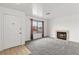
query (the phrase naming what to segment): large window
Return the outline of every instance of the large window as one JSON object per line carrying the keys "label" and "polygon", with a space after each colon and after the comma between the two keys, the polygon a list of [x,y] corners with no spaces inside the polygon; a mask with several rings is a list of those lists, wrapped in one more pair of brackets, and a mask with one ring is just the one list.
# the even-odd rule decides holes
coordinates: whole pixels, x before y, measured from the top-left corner
{"label": "large window", "polygon": [[35,39],[40,38],[42,37],[43,39],[44,35],[44,21],[40,21],[31,19],[31,40]]}
{"label": "large window", "polygon": [[42,33],[42,21],[37,21],[33,20],[33,25],[32,29],[33,33]]}

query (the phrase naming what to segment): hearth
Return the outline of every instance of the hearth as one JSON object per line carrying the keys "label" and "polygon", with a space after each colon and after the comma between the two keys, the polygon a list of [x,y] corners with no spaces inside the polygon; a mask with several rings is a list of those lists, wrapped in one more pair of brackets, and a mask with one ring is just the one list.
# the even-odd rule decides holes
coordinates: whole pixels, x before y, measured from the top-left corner
{"label": "hearth", "polygon": [[66,40],[67,38],[67,32],[64,32],[60,31],[62,32],[58,31],[57,34],[57,38],[60,39]]}

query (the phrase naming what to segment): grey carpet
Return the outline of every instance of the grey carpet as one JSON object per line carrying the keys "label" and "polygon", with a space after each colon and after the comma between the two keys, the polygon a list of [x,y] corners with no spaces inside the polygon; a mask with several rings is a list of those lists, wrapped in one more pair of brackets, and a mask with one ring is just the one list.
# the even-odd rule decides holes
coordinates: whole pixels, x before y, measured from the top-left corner
{"label": "grey carpet", "polygon": [[29,50],[32,52],[31,55],[79,55],[79,43],[72,42],[63,40],[56,39],[46,38],[42,38],[44,39],[35,40],[26,44]]}

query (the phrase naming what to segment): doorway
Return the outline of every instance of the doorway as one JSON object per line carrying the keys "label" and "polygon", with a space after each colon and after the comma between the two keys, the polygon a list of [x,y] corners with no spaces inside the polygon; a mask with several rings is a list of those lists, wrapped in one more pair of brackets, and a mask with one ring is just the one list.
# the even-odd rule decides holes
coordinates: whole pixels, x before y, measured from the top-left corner
{"label": "doorway", "polygon": [[31,19],[31,40],[42,38],[44,37],[44,21],[42,21]]}

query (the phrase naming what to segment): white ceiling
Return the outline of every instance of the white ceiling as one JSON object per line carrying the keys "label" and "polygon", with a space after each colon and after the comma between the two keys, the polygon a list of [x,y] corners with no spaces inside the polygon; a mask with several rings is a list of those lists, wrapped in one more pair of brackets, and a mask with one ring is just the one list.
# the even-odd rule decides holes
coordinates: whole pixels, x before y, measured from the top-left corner
{"label": "white ceiling", "polygon": [[[44,17],[53,18],[61,17],[66,16],[77,14],[79,14],[79,3],[48,3],[44,4],[41,5],[43,5]],[[46,13],[48,12],[52,13],[51,14],[47,16]]]}
{"label": "white ceiling", "polygon": [[[79,3],[40,3],[40,4],[43,9],[43,14],[46,19],[46,17],[49,18],[53,18],[66,16],[70,15],[77,14],[79,13]],[[0,2],[0,7],[5,7],[18,10],[22,11],[26,13],[26,15],[32,15],[32,3],[23,3],[19,4],[13,3],[3,3],[5,4],[1,3]],[[49,12],[49,13],[51,14],[47,15],[45,14]]]}

